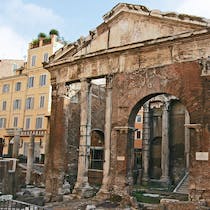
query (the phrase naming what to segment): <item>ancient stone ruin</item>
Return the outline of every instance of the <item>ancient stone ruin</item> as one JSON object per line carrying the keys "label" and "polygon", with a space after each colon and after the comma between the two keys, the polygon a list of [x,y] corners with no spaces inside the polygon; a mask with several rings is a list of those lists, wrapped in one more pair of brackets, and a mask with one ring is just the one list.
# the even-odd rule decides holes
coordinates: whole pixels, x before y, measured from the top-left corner
{"label": "ancient stone ruin", "polygon": [[[150,11],[145,6],[126,4],[118,4],[108,13],[103,16],[104,22],[91,31],[87,37],[82,37],[75,42],[64,47],[53,55],[45,66],[51,73],[52,95],[52,105],[50,134],[46,156],[46,201],[58,201],[64,198],[64,184],[67,180],[71,184],[73,196],[81,198],[90,197],[96,194],[97,199],[116,195],[132,203],[130,197],[134,184],[134,178],[133,173],[135,169],[134,145],[135,121],[138,112],[142,107],[143,111],[142,165],[137,176],[142,186],[149,186],[152,182],[166,188],[173,187],[176,192],[183,182],[187,182],[187,190],[189,194],[189,201],[202,202],[210,206],[209,160],[210,114],[210,69],[209,65],[210,43],[209,21],[192,16],[173,13],[165,13],[155,10]],[[99,79],[105,80],[105,86],[97,89],[94,82]],[[100,184],[100,189],[94,191],[91,185],[94,181]],[[93,166],[97,158],[97,168]],[[178,204],[182,210],[184,204]]]}

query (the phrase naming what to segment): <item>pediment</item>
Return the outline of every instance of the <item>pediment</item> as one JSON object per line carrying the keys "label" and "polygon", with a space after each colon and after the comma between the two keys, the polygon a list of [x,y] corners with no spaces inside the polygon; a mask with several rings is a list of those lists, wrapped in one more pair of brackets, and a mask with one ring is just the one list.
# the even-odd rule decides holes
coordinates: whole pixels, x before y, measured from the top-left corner
{"label": "pediment", "polygon": [[89,36],[80,38],[74,43],[70,44],[55,54],[51,61],[60,60],[67,58],[72,58],[77,57],[84,56],[98,52],[108,49],[112,49],[123,46],[155,39],[163,37],[167,37],[188,32],[202,29],[209,26],[209,21],[205,19],[198,17],[170,12],[168,13],[164,13],[157,10],[149,10],[145,7],[140,5],[124,4],[118,4],[109,12],[103,16],[104,22],[100,25],[93,31],[90,31]]}

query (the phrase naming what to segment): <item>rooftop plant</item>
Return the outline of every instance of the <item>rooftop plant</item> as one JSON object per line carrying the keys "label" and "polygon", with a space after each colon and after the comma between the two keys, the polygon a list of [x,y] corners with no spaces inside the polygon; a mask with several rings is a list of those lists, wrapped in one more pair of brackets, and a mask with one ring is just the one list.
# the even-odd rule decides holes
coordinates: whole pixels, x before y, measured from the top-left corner
{"label": "rooftop plant", "polygon": [[41,32],[38,34],[38,38],[46,38],[47,36],[45,33]]}
{"label": "rooftop plant", "polygon": [[51,35],[55,35],[59,36],[59,34],[58,30],[54,29],[51,29],[49,33]]}

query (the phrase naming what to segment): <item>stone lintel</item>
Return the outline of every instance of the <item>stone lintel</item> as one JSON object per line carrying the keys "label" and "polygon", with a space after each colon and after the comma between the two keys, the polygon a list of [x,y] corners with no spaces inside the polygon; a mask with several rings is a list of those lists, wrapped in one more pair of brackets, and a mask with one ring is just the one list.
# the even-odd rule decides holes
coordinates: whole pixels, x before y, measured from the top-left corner
{"label": "stone lintel", "polygon": [[119,131],[121,133],[128,133],[130,131],[134,132],[136,130],[135,127],[123,126],[117,126],[113,128],[115,129],[113,130]]}

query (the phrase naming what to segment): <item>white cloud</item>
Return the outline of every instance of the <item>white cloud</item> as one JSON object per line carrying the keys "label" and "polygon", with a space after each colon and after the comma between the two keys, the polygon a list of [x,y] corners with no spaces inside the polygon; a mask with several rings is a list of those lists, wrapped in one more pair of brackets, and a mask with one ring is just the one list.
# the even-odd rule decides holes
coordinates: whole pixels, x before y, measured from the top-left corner
{"label": "white cloud", "polygon": [[184,13],[198,16],[208,18],[210,18],[209,7],[210,9],[210,1],[208,0],[183,0],[181,4],[178,6],[177,11],[180,13]]}
{"label": "white cloud", "polygon": [[6,12],[8,18],[15,23],[24,24],[24,25],[33,26],[39,24],[39,27],[44,26],[55,23],[60,23],[62,22],[62,18],[55,14],[52,9],[48,8],[46,8],[30,3],[25,3],[24,4],[22,0],[11,0],[7,2],[5,14]]}
{"label": "white cloud", "polygon": [[13,30],[13,29],[6,26],[0,26],[0,32],[1,36],[0,41],[0,59],[7,59],[5,58],[12,59],[24,59],[24,55],[26,54],[27,50],[27,41],[25,40]]}
{"label": "white cloud", "polygon": [[58,26],[63,23],[63,19],[59,16],[50,8],[45,8],[35,4],[31,3],[24,3],[23,0],[11,0],[2,2],[0,9],[0,32],[1,36],[0,41],[0,58],[19,58],[23,59],[23,56],[27,54],[28,42],[35,38],[38,34],[40,32],[48,33],[50,29],[54,28],[58,29]]}

